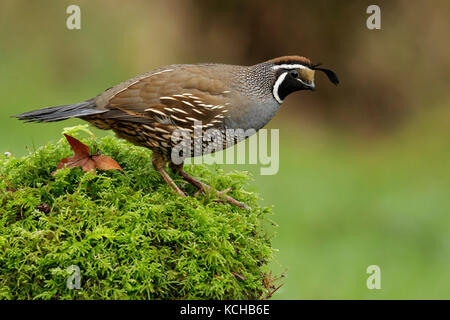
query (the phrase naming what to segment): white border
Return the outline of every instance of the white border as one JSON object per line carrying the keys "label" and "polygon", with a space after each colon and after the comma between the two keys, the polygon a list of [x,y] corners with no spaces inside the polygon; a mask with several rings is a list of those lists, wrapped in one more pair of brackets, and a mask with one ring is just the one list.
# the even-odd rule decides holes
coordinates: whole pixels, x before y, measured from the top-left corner
{"label": "white border", "polygon": [[278,92],[279,86],[281,85],[288,73],[287,71],[283,73],[282,73],[278,78],[275,83],[273,87],[273,95],[276,100],[281,104],[284,101],[279,97]]}
{"label": "white border", "polygon": [[276,65],[272,67],[274,69],[272,70],[285,69],[307,69],[312,70],[312,69],[308,67],[301,64],[282,64],[280,65]]}

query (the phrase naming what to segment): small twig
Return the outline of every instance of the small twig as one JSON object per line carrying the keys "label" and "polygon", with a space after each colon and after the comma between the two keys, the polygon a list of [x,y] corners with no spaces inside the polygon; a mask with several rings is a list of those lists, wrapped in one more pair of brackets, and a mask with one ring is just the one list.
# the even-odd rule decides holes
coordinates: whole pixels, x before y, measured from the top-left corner
{"label": "small twig", "polygon": [[283,286],[283,284],[280,284],[279,286],[275,288],[266,295],[263,299],[266,300],[271,298],[272,296],[277,290]]}
{"label": "small twig", "polygon": [[234,272],[231,272],[232,275],[239,278],[244,281],[246,281],[246,278],[243,276],[233,271]]}

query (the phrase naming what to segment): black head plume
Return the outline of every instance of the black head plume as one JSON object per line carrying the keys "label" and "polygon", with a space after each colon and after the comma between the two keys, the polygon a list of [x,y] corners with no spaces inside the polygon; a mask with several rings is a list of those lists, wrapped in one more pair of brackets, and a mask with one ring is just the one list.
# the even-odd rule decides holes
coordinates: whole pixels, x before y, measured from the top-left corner
{"label": "black head plume", "polygon": [[330,81],[334,84],[337,85],[339,84],[339,80],[335,72],[329,69],[324,68],[320,68],[318,67],[322,64],[319,63],[311,66],[311,69],[321,71],[325,73]]}

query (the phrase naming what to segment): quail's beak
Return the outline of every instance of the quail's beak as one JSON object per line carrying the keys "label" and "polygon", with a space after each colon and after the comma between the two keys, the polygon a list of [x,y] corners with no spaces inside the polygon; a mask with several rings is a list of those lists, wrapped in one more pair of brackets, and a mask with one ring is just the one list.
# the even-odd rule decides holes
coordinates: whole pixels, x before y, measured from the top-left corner
{"label": "quail's beak", "polygon": [[300,77],[299,75],[298,81],[300,81],[302,85],[303,89],[308,90],[314,91],[315,90],[315,86],[314,79],[315,71],[308,68],[303,68],[305,69],[300,69],[298,70]]}
{"label": "quail's beak", "polygon": [[305,90],[309,90],[314,91],[315,89],[315,85],[314,81],[308,80],[304,80],[300,79],[298,80],[302,83],[303,87]]}

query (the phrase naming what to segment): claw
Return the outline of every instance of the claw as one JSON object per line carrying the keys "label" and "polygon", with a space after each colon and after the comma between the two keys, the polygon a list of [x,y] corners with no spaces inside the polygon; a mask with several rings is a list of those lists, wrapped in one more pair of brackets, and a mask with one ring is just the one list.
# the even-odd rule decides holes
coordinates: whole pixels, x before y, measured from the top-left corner
{"label": "claw", "polygon": [[228,203],[229,202],[231,204],[238,206],[238,207],[246,209],[248,211],[250,211],[249,207],[242,203],[236,200],[230,196],[226,195],[227,192],[230,192],[234,189],[231,187],[219,192],[218,190],[218,194],[224,197]]}

